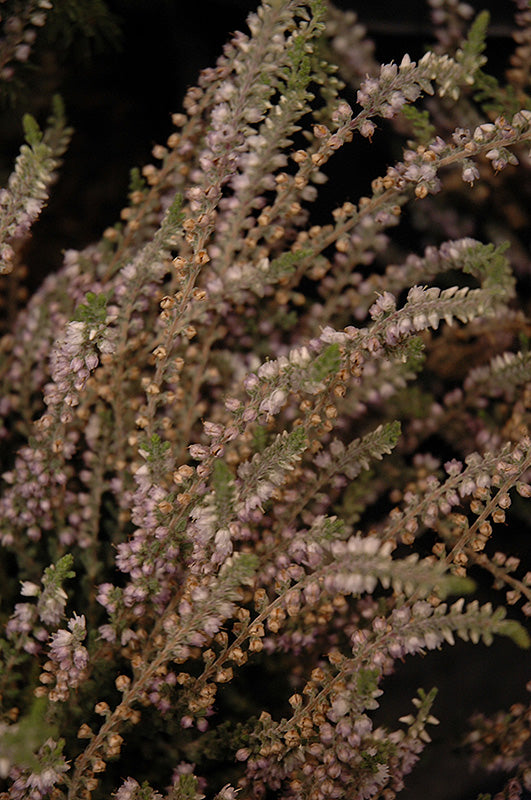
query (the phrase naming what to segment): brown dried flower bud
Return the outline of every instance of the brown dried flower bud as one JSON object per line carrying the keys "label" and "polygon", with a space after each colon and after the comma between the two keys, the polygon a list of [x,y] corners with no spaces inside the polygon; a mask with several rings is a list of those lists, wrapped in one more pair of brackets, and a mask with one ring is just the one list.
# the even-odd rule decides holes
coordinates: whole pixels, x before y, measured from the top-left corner
{"label": "brown dried flower bud", "polygon": [[116,688],[121,692],[125,692],[129,687],[131,683],[131,679],[125,675],[119,675],[115,681]]}

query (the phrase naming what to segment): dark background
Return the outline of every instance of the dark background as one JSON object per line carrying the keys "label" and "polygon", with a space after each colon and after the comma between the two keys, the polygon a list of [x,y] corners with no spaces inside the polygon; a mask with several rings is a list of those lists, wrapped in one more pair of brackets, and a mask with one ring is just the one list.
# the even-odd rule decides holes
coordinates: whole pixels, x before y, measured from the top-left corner
{"label": "dark background", "polygon": [[[153,144],[163,143],[172,130],[170,114],[179,110],[186,87],[195,82],[200,68],[213,65],[230,32],[244,28],[246,15],[257,4],[246,0],[114,0],[108,4],[121,30],[119,49],[104,40],[92,45],[72,31],[72,40],[35,49],[36,71],[30,75],[29,90],[16,105],[3,111],[0,124],[4,147],[0,162],[3,177],[9,170],[21,140],[20,113],[30,109],[43,123],[52,93],[59,91],[64,99],[69,120],[76,131],[48,207],[36,227],[27,255],[30,285],[35,287],[46,273],[60,265],[62,248],[80,248],[101,236],[104,229],[115,222],[126,200],[130,168],[150,162]],[[385,685],[384,707],[376,718],[393,725],[398,717],[411,712],[411,700],[419,686],[429,690],[434,684],[440,688],[434,712],[441,720],[440,728],[432,728],[434,743],[427,750],[401,796],[406,800],[472,800],[481,791],[496,791],[501,783],[480,773],[470,773],[463,753],[458,748],[469,716],[476,708],[490,713],[524,699],[529,660],[527,655],[505,640],[488,648],[461,643],[428,656],[409,659]],[[381,61],[400,60],[405,51],[417,59],[431,39],[428,13],[423,2],[391,2],[375,0],[369,3],[338,3],[344,8],[354,8],[376,44],[376,57]],[[492,16],[488,52],[490,70],[501,75],[511,46],[513,3],[502,0],[488,3]],[[371,163],[372,177],[381,171],[376,163]],[[472,3],[480,11],[483,3]]]}

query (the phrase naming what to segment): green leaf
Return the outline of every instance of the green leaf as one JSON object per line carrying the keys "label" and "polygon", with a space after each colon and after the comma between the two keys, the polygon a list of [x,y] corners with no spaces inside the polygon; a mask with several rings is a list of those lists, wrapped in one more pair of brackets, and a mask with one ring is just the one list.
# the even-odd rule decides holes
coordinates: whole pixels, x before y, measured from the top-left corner
{"label": "green leaf", "polygon": [[328,377],[338,372],[341,362],[340,348],[338,343],[333,343],[326,348],[323,352],[319,354],[312,364],[309,370],[309,377],[312,382],[319,383]]}
{"label": "green leaf", "polygon": [[198,796],[198,781],[197,777],[191,774],[181,774],[179,777],[178,782],[173,785],[168,796],[172,800],[195,800]]}
{"label": "green leaf", "polygon": [[251,585],[253,581],[259,565],[259,559],[257,555],[253,553],[236,552],[222,565],[219,575],[219,587],[220,591],[226,592],[229,599],[238,598],[237,594],[233,595],[232,589],[245,585]]}
{"label": "green leaf", "polygon": [[417,143],[426,145],[434,139],[436,135],[436,127],[431,123],[429,111],[425,110],[421,110],[412,105],[406,105],[402,108],[401,112],[405,119],[411,124],[413,136]]}
{"label": "green leaf", "polygon": [[464,255],[462,270],[466,273],[472,274],[480,280],[485,288],[493,288],[498,287],[507,289],[512,288],[514,281],[509,262],[504,254],[511,245],[507,240],[497,246],[491,243],[487,244],[476,242],[467,249]]}
{"label": "green leaf", "polygon": [[253,433],[252,448],[254,452],[260,453],[264,451],[267,445],[268,440],[268,436],[267,427],[258,425],[254,428]]}
{"label": "green leaf", "polygon": [[74,320],[85,322],[89,325],[100,325],[105,323],[107,315],[107,305],[108,299],[106,294],[102,293],[96,294],[92,292],[88,292],[86,296],[86,303],[78,306],[75,312]]}
{"label": "green leaf", "polygon": [[168,209],[166,219],[167,224],[172,228],[180,226],[184,219],[185,215],[182,210],[183,200],[183,194],[177,193]]}
{"label": "green leaf", "polygon": [[318,542],[319,543],[335,541],[339,539],[343,539],[348,535],[348,531],[343,520],[336,517],[317,518],[309,531],[308,536],[309,540]]}
{"label": "green leaf", "polygon": [[61,95],[55,93],[52,98],[52,118],[56,124],[64,125],[66,116],[65,105]]}
{"label": "green leaf", "polygon": [[343,473],[352,480],[362,471],[369,469],[371,460],[382,460],[383,456],[391,453],[398,441],[401,434],[401,425],[399,421],[394,421],[380,425],[361,438],[353,440],[342,452],[338,452],[333,461],[333,472],[338,473]]}
{"label": "green leaf", "polygon": [[212,482],[214,490],[214,502],[217,510],[218,524],[223,527],[229,522],[233,515],[233,508],[236,490],[235,487],[234,477],[228,465],[222,459],[218,459],[213,463],[212,478]]}
{"label": "green leaf", "polygon": [[523,649],[529,649],[531,646],[531,639],[528,632],[522,624],[515,620],[508,619],[502,621],[499,625],[497,632],[508,637],[519,647]]}
{"label": "green leaf", "polygon": [[37,122],[33,116],[27,113],[23,117],[23,126],[26,142],[33,148],[37,146],[42,141],[43,135],[39,127]]}
{"label": "green leaf", "polygon": [[293,252],[289,251],[282,254],[276,258],[271,262],[267,271],[267,275],[272,277],[277,281],[281,278],[285,278],[290,277],[294,274],[296,266],[305,258],[311,255],[312,251],[308,249],[304,249]]}
{"label": "green leaf", "polygon": [[467,38],[462,48],[462,52],[466,57],[475,58],[481,54],[485,50],[487,30],[490,22],[490,14],[488,10],[483,10],[475,18],[469,29]]}
{"label": "green leaf", "polygon": [[34,698],[28,713],[20,718],[16,723],[3,730],[0,743],[0,758],[4,758],[20,767],[24,767],[30,770],[40,772],[39,763],[36,754],[42,744],[50,737],[55,738],[58,732],[46,717],[49,706],[48,698]]}
{"label": "green leaf", "polygon": [[234,479],[231,471],[227,464],[222,459],[217,459],[214,463],[212,472],[214,489],[219,496],[226,495],[229,491]]}
{"label": "green leaf", "polygon": [[478,69],[474,76],[474,100],[480,104],[485,113],[490,113],[494,112],[497,115],[503,115],[510,118],[523,107],[528,109],[530,105],[530,100],[522,102],[522,99],[511,85],[501,86],[495,77],[486,73]]}
{"label": "green leaf", "polygon": [[74,578],[76,573],[71,569],[73,565],[74,561],[72,554],[66,554],[58,560],[56,564],[50,566],[45,569],[43,583],[46,586],[53,582],[56,585],[60,586],[64,580]]}
{"label": "green leaf", "polygon": [[436,584],[435,591],[437,596],[443,600],[450,596],[460,596],[473,593],[476,589],[476,585],[475,581],[468,577],[460,577],[448,573],[443,576],[440,584]]}
{"label": "green leaf", "polygon": [[162,441],[158,434],[153,434],[150,438],[143,441],[139,450],[140,454],[150,463],[155,463],[161,460],[171,447],[170,441]]}
{"label": "green leaf", "polygon": [[129,193],[130,195],[136,192],[142,192],[147,188],[147,184],[138,167],[134,167],[130,170],[129,177]]}

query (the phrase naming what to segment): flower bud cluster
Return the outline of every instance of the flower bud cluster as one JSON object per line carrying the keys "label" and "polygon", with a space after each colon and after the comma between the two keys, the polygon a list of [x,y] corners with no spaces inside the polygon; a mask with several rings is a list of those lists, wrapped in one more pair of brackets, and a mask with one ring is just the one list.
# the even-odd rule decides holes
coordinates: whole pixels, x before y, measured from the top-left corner
{"label": "flower bud cluster", "polygon": [[62,629],[53,634],[50,638],[49,649],[49,660],[45,664],[40,680],[47,690],[48,696],[53,702],[64,701],[68,698],[70,691],[78,687],[85,677],[90,655],[82,643],[86,637],[86,627],[85,616],[75,614],[68,622],[68,629]]}
{"label": "flower bud cluster", "polygon": [[52,2],[48,0],[33,0],[14,9],[3,21],[3,34],[0,51],[2,67],[0,71],[0,78],[4,81],[12,81],[16,74],[16,63],[26,63],[30,56],[32,47],[37,37],[39,31],[46,23],[47,13],[52,7]]}

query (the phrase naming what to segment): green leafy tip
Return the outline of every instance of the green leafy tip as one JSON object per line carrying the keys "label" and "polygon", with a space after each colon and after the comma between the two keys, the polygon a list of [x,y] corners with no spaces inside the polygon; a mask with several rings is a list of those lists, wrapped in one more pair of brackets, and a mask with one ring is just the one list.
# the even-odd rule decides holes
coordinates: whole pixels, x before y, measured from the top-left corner
{"label": "green leafy tip", "polygon": [[170,227],[173,228],[180,226],[184,219],[185,215],[182,210],[183,200],[183,194],[177,193],[167,212],[167,222]]}
{"label": "green leafy tip", "polygon": [[96,294],[92,292],[88,292],[86,296],[86,303],[78,306],[75,312],[74,320],[84,322],[90,325],[100,325],[105,323],[107,314],[107,305],[108,299],[106,294],[102,293]]}
{"label": "green leafy tip", "polygon": [[468,56],[479,56],[485,50],[487,30],[490,22],[490,14],[488,10],[482,10],[476,17],[470,27],[466,41],[463,47],[464,54]]}
{"label": "green leafy tip", "polygon": [[44,573],[45,579],[45,583],[53,581],[59,585],[65,580],[75,577],[75,573],[72,569],[74,561],[72,554],[66,554],[55,564],[51,565],[45,569]]}
{"label": "green leafy tip", "polygon": [[310,368],[310,380],[317,383],[338,372],[341,362],[341,357],[339,345],[336,342],[327,347],[324,351],[317,356]]}
{"label": "green leafy tip", "polygon": [[277,280],[283,277],[291,277],[295,271],[296,266],[305,258],[311,255],[313,253],[308,249],[302,249],[295,252],[286,252],[271,261],[267,273]]}
{"label": "green leafy tip", "polygon": [[522,649],[529,649],[531,646],[531,639],[527,631],[522,624],[515,620],[510,619],[508,620],[503,620],[498,629],[498,633],[509,637],[516,645]]}
{"label": "green leafy tip", "polygon": [[134,167],[130,170],[129,177],[129,194],[131,195],[137,192],[142,192],[147,188],[147,184],[138,167]]}
{"label": "green leafy tip", "polygon": [[162,441],[158,434],[153,434],[152,436],[144,441],[139,449],[139,454],[149,462],[151,463],[155,463],[161,460],[171,447],[170,442],[166,441]]}
{"label": "green leafy tip", "polygon": [[26,113],[23,117],[23,128],[26,142],[30,147],[34,148],[42,141],[43,135],[35,118],[30,114]]}
{"label": "green leafy tip", "polygon": [[52,98],[52,115],[53,119],[59,123],[64,123],[66,115],[64,102],[60,94],[54,94]]}
{"label": "green leafy tip", "polygon": [[412,133],[416,142],[426,145],[432,141],[436,135],[436,127],[431,123],[429,111],[425,110],[421,110],[411,105],[407,105],[402,108],[401,112],[410,124],[412,128]]}

